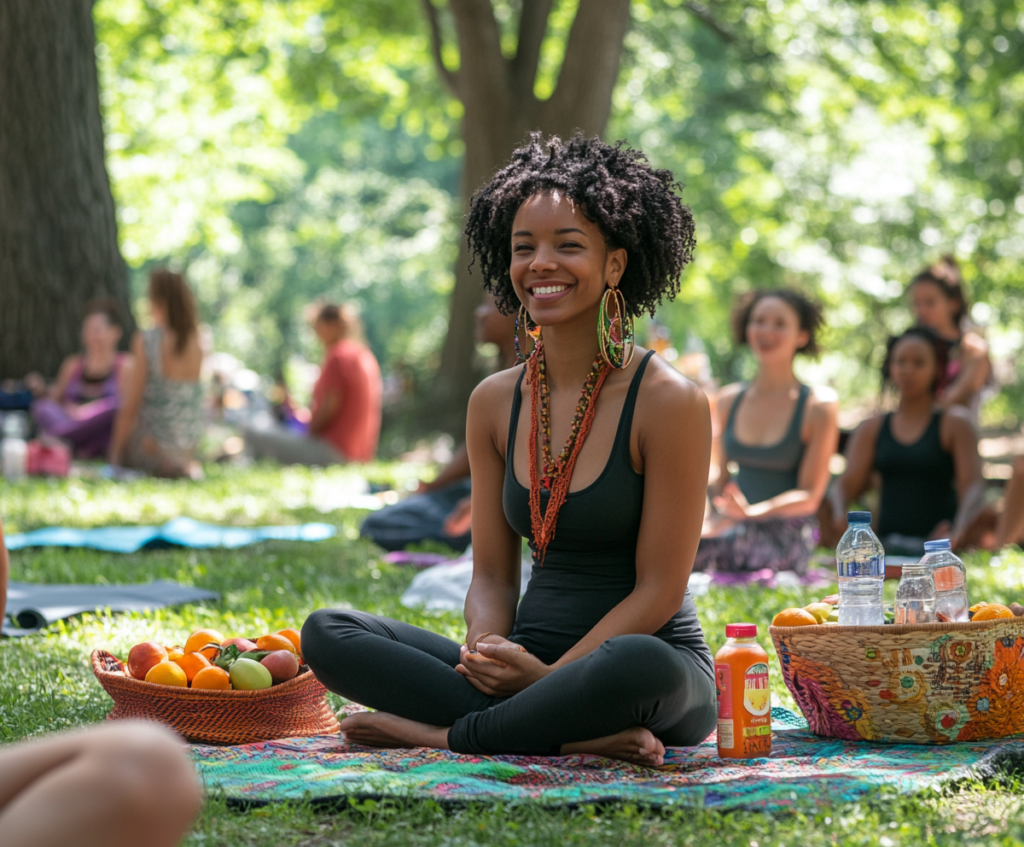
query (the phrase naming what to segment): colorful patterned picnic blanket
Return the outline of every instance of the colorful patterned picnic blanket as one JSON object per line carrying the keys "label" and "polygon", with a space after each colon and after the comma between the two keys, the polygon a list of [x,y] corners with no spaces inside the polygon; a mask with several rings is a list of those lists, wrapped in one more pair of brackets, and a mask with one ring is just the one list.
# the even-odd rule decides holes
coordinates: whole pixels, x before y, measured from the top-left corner
{"label": "colorful patterned picnic blanket", "polygon": [[443,803],[474,802],[534,803],[554,807],[593,803],[630,802],[653,806],[674,806],[771,811],[790,806],[826,805],[855,800],[883,785],[908,793],[956,780],[989,777],[1024,762],[1024,738],[936,747],[913,745],[873,745],[821,738],[809,733],[802,718],[785,709],[773,710],[773,748],[771,758],[742,761],[719,760],[714,736],[694,748],[670,748],[663,767],[648,769],[594,756],[577,755],[554,758],[518,756],[468,756],[430,749],[379,750],[349,745],[339,736],[288,739],[235,747],[193,746],[191,755],[208,791],[223,793],[231,803],[256,803],[308,799],[315,802],[373,798],[429,798]]}

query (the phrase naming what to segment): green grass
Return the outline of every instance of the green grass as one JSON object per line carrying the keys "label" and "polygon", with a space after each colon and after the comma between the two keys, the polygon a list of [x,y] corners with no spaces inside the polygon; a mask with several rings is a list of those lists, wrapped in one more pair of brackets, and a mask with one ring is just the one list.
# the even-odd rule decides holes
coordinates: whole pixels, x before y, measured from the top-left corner
{"label": "green grass", "polygon": [[[151,551],[128,556],[81,550],[45,549],[12,552],[12,579],[43,582],[128,582],[164,578],[221,592],[222,602],[140,615],[90,615],[55,627],[46,636],[0,642],[0,739],[3,743],[102,720],[111,703],[88,669],[88,655],[101,646],[121,655],[135,642],[151,638],[178,643],[199,625],[211,625],[231,635],[301,624],[308,612],[326,605],[345,605],[405,620],[459,638],[462,633],[461,615],[409,611],[397,602],[413,572],[381,562],[379,549],[357,538],[362,513],[351,509],[322,510],[352,479],[352,470],[250,469],[212,467],[203,483],[142,480],[126,484],[97,480],[32,481],[0,488],[0,512],[8,533],[54,524],[85,526],[162,522],[179,515],[238,525],[326,520],[340,528],[336,539],[314,544],[272,542],[234,551]],[[451,812],[431,803],[363,803],[329,811],[284,804],[243,812],[229,811],[218,797],[210,798],[186,844],[193,845],[446,845],[707,844],[751,847],[844,844],[1024,844],[1024,783],[1011,779],[907,797],[883,791],[869,801],[805,813],[719,813],[690,810],[662,813],[630,807],[552,811],[534,807],[474,806]],[[725,623],[742,619],[766,624],[778,609],[819,599],[821,591],[746,589],[716,590],[696,601],[712,650],[723,643]],[[1017,551],[1003,555],[993,567],[986,553],[968,559],[971,597],[1012,603],[1024,594],[1024,557]],[[367,470],[372,481],[406,485],[414,476],[409,466],[379,464]],[[781,705],[794,706],[777,672],[772,677],[773,693]]]}

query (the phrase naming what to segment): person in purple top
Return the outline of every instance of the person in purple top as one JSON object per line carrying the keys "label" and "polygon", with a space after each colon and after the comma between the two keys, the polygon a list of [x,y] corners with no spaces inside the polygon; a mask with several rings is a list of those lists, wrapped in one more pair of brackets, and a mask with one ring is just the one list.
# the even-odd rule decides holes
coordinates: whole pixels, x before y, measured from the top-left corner
{"label": "person in purple top", "polygon": [[83,352],[66,358],[53,385],[48,388],[38,374],[31,374],[25,381],[37,396],[31,407],[31,412],[40,433],[68,441],[78,459],[101,457],[106,454],[122,392],[133,365],[131,354],[117,351],[123,332],[118,305],[113,299],[92,300],[87,306],[82,329]]}

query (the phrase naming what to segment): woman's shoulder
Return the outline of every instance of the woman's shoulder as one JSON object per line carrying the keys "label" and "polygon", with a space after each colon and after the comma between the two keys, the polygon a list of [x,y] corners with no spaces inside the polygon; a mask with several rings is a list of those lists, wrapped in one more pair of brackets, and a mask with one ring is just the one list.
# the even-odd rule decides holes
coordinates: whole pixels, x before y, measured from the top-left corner
{"label": "woman's shoulder", "polygon": [[491,407],[502,401],[508,401],[513,395],[523,370],[521,364],[510,368],[499,371],[483,379],[472,392],[470,399],[470,406]]}
{"label": "woman's shoulder", "polygon": [[979,358],[983,357],[988,355],[989,349],[988,344],[984,337],[975,331],[969,329],[962,337],[960,344],[962,355]]}
{"label": "woman's shoulder", "polygon": [[808,386],[807,413],[817,419],[835,418],[838,414],[839,400],[837,392],[829,386]]}
{"label": "woman's shoulder", "polygon": [[971,411],[966,407],[958,405],[953,405],[943,409],[941,413],[940,426],[951,433],[962,433],[976,436],[976,424]]}
{"label": "woman's shoulder", "polygon": [[706,395],[697,384],[683,375],[662,357],[655,355],[650,358],[637,395],[637,403],[659,415],[663,413],[672,414],[702,409],[707,410],[709,406]]}

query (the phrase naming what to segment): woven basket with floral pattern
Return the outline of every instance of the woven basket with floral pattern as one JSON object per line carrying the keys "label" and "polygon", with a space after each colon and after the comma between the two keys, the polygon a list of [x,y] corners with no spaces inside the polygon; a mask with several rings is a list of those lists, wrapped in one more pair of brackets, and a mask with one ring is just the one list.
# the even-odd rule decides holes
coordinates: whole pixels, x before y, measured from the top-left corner
{"label": "woven basket with floral pattern", "polygon": [[782,668],[784,680],[815,734],[849,740],[930,744],[998,738],[1024,732],[1024,617],[980,622],[846,627],[831,625],[769,628]]}
{"label": "woven basket with floral pattern", "polygon": [[339,724],[326,699],[326,690],[311,672],[307,671],[288,681],[264,690],[250,691],[192,689],[154,684],[128,677],[122,662],[107,651],[97,650],[92,653],[92,669],[101,685],[114,700],[114,707],[106,719],[146,719],[165,723],[191,742],[238,745],[287,737],[320,735],[338,732]]}

